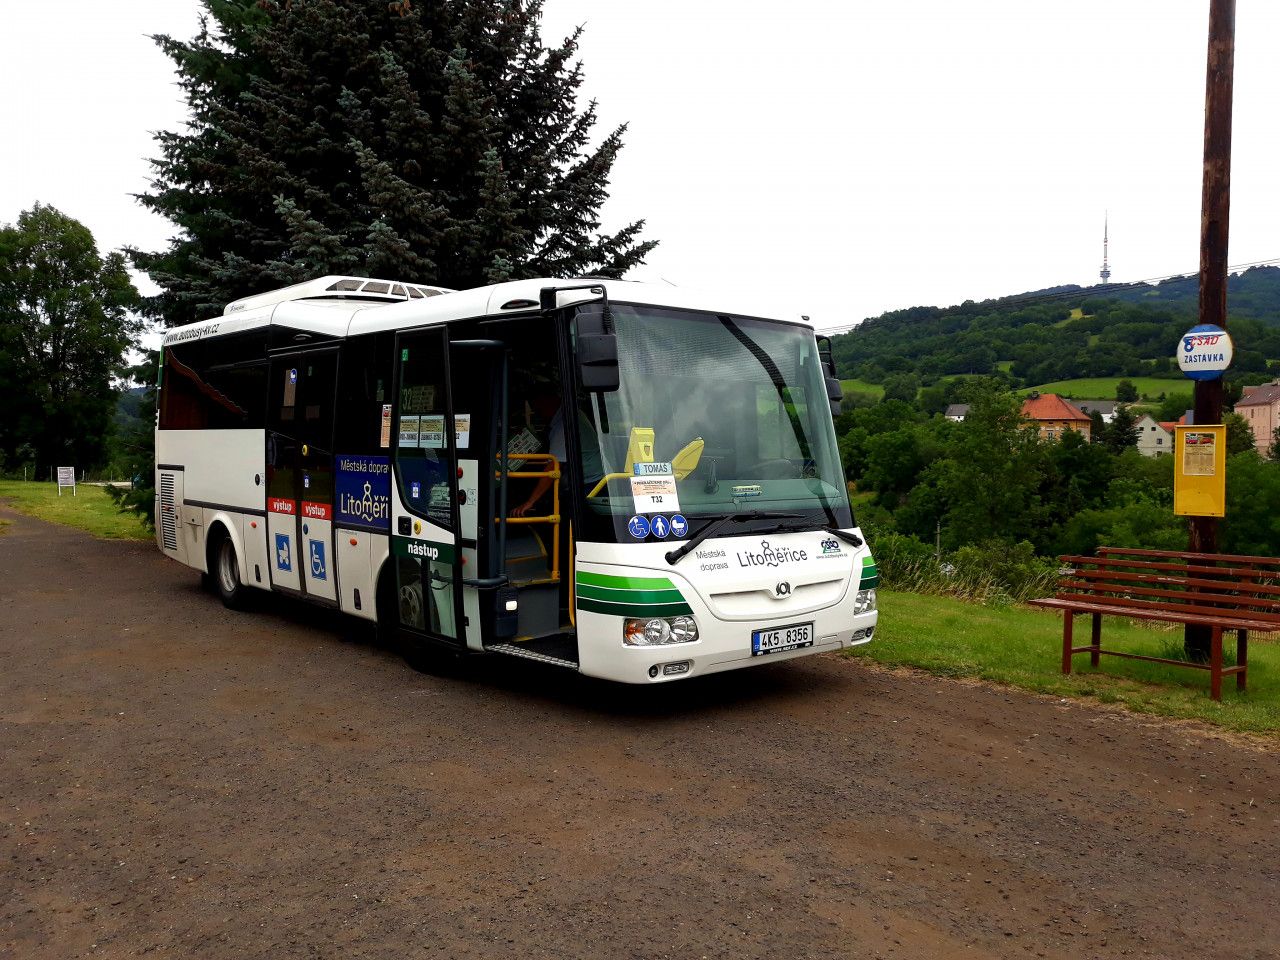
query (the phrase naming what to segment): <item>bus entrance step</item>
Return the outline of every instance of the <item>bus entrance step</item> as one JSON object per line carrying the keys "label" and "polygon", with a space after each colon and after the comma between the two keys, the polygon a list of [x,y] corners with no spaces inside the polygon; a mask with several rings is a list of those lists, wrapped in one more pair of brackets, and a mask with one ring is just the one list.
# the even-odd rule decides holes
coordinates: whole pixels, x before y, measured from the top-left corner
{"label": "bus entrance step", "polygon": [[499,643],[486,646],[486,651],[520,657],[576,670],[579,666],[576,656],[576,650],[570,641],[568,645],[562,642],[550,643],[551,637],[541,641],[528,641],[520,643]]}

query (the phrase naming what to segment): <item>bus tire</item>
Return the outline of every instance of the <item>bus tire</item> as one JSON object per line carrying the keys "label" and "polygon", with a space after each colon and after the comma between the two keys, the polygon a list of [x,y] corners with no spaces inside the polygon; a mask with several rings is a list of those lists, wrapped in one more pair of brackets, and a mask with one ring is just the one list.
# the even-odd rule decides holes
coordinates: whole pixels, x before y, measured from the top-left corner
{"label": "bus tire", "polygon": [[219,526],[219,532],[210,545],[209,569],[213,588],[225,606],[231,609],[240,609],[244,606],[247,590],[240,580],[238,560],[232,538]]}

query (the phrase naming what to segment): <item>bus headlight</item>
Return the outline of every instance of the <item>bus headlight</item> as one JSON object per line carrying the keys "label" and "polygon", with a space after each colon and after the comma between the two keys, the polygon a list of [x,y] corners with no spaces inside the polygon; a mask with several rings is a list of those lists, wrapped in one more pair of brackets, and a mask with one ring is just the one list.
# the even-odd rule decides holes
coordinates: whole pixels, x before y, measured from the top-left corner
{"label": "bus headlight", "polygon": [[630,619],[624,620],[623,635],[624,644],[632,646],[654,646],[693,642],[697,640],[699,635],[695,618],[687,615],[668,618]]}
{"label": "bus headlight", "polygon": [[859,615],[875,611],[877,607],[876,592],[873,588],[869,590],[859,590],[856,595],[855,599],[854,614]]}

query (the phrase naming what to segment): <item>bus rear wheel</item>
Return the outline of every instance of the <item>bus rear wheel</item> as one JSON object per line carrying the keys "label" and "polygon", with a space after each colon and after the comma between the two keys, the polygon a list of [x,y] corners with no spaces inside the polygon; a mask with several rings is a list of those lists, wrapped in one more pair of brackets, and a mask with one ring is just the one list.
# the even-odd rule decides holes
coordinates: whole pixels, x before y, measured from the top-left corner
{"label": "bus rear wheel", "polygon": [[214,561],[211,565],[212,571],[213,587],[225,606],[231,609],[239,609],[243,606],[246,590],[240,579],[238,562],[234,545],[230,537],[224,533],[218,540],[213,549]]}

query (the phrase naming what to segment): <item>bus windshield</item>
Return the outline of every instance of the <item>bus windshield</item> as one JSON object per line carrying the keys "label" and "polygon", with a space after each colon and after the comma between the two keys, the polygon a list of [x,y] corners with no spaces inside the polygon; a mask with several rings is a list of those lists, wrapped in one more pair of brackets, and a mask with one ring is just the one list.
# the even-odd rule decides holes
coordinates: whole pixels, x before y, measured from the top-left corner
{"label": "bus windshield", "polygon": [[[620,389],[582,398],[592,417],[579,417],[580,433],[594,427],[595,436],[581,436],[584,476],[603,471],[605,480],[587,484],[586,518],[589,536],[631,542],[655,535],[662,539],[683,539],[688,524],[696,530],[704,519],[737,514],[786,514],[792,523],[853,525],[825,387],[825,377],[811,328],[796,324],[649,306],[616,304],[611,307],[618,342]],[[741,533],[753,527],[734,524],[731,529]]]}

